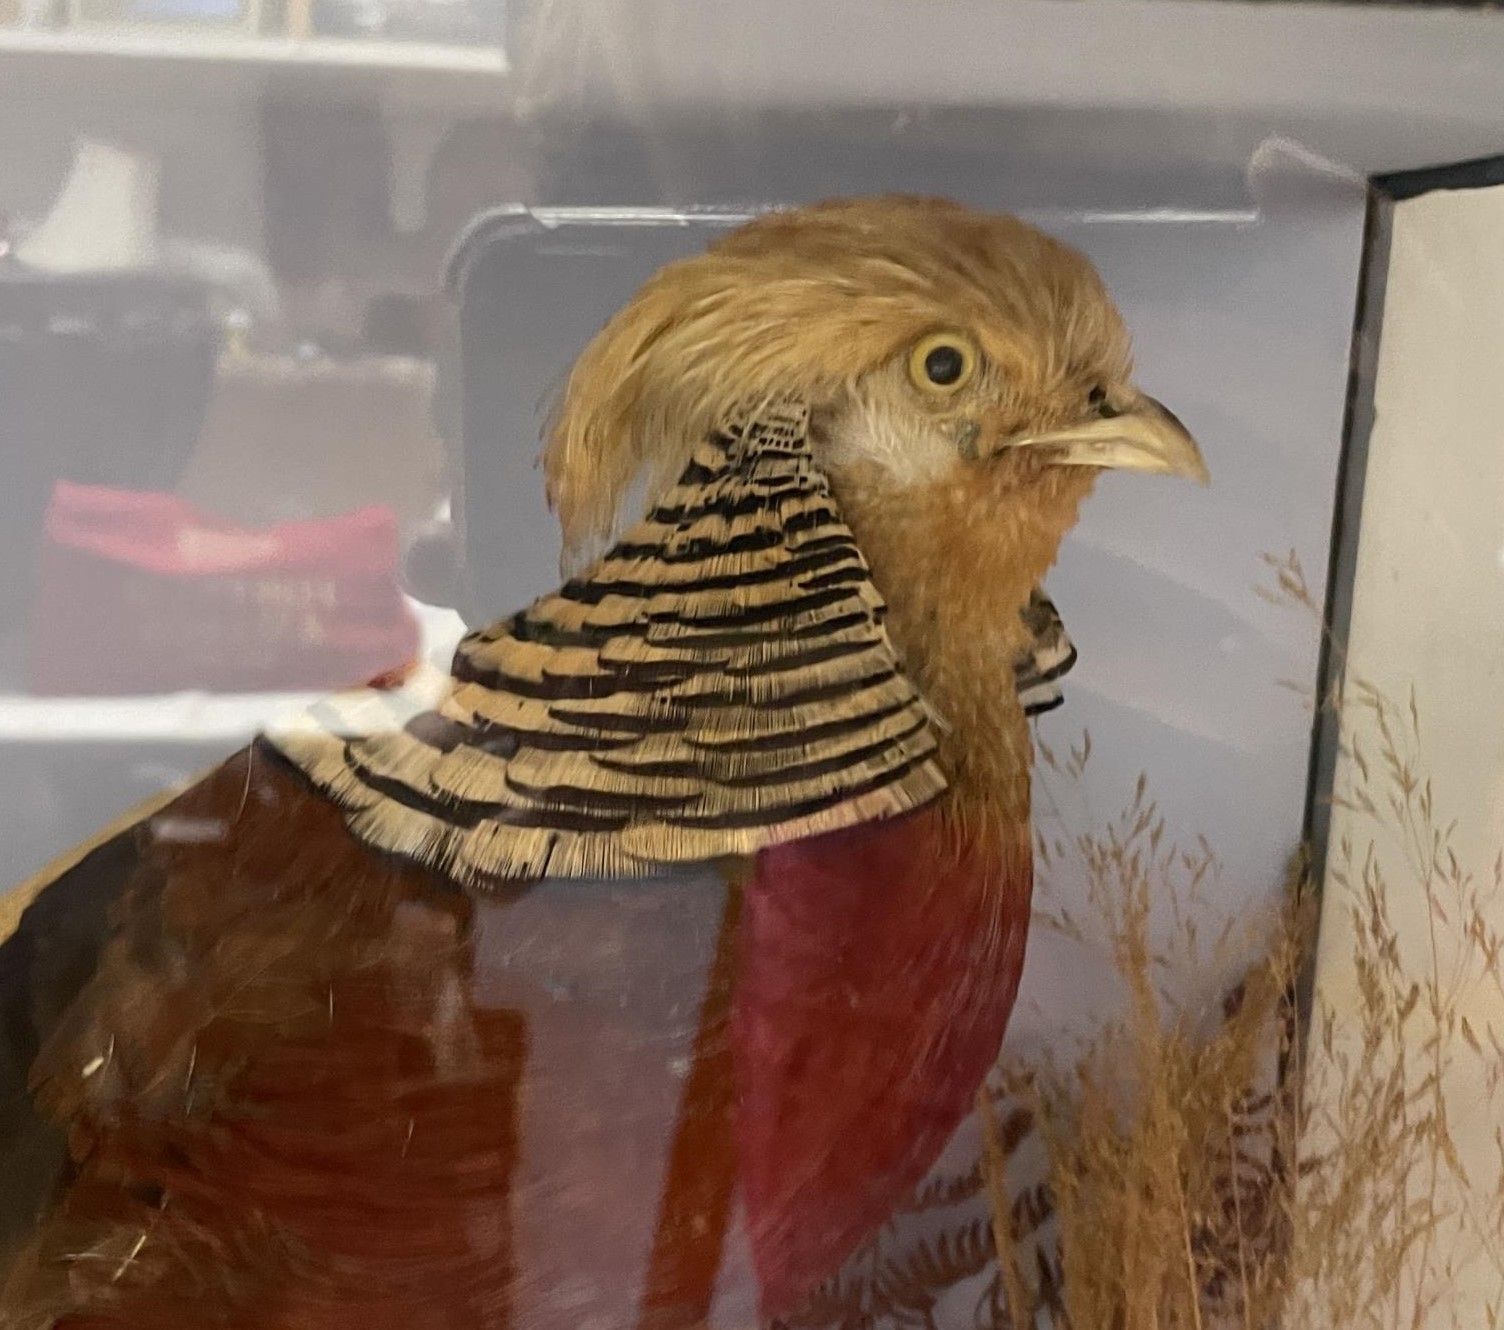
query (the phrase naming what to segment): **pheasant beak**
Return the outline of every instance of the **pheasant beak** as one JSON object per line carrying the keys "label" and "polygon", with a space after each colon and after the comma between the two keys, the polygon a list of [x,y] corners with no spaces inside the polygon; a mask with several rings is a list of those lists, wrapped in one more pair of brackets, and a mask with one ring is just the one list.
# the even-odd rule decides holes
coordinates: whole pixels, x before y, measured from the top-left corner
{"label": "pheasant beak", "polygon": [[1156,399],[1136,393],[1121,409],[1103,402],[1098,414],[1077,424],[1041,434],[1012,439],[1004,446],[1046,449],[1055,464],[1125,470],[1182,477],[1207,485],[1210,476],[1196,442],[1180,420]]}

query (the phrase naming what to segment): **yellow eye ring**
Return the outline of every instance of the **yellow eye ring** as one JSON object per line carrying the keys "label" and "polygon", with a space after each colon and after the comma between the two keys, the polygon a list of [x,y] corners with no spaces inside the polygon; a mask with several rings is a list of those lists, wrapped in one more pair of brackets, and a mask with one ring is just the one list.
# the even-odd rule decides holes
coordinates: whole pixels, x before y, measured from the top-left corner
{"label": "yellow eye ring", "polygon": [[937,333],[923,338],[911,351],[908,361],[908,374],[915,387],[929,394],[950,395],[965,387],[974,375],[978,360],[976,349],[968,339],[955,333]]}

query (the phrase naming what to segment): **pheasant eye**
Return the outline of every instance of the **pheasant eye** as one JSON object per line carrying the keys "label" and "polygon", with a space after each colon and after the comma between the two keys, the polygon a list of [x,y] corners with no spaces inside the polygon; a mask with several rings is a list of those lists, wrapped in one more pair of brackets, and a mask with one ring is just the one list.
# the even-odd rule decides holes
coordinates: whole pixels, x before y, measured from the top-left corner
{"label": "pheasant eye", "polygon": [[935,348],[930,351],[925,360],[924,367],[927,379],[936,385],[951,386],[959,380],[964,372],[965,364],[962,352],[956,347],[948,345]]}
{"label": "pheasant eye", "polygon": [[965,386],[975,372],[977,354],[969,341],[954,334],[938,334],[926,338],[915,347],[909,358],[909,375],[915,386],[932,394],[950,394]]}

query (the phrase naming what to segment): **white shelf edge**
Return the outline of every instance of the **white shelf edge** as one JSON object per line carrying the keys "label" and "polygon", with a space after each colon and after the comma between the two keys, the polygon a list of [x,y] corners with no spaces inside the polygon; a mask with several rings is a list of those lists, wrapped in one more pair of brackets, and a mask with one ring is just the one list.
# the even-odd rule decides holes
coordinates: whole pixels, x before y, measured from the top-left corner
{"label": "white shelf edge", "polygon": [[32,55],[96,60],[225,63],[280,67],[284,66],[403,72],[422,72],[501,76],[510,72],[506,56],[499,47],[473,47],[433,43],[318,37],[299,39],[242,34],[99,27],[66,31],[0,30],[0,57]]}
{"label": "white shelf edge", "polygon": [[[136,743],[196,745],[245,741],[254,734],[291,723],[312,705],[340,696],[341,689],[290,690],[255,693],[214,693],[195,691],[161,694],[91,697],[41,697],[0,692],[0,745],[91,743]],[[407,598],[407,603],[420,622],[421,640],[418,657],[429,671],[447,677],[450,658],[467,626],[455,611]]]}

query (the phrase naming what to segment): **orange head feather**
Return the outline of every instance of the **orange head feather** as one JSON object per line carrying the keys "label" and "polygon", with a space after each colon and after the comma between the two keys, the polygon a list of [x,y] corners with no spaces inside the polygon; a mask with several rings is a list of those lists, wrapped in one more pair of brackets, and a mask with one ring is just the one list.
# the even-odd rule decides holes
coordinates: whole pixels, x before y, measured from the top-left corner
{"label": "orange head feather", "polygon": [[1128,370],[1127,337],[1096,273],[1082,256],[1012,217],[980,214],[944,201],[894,197],[843,201],[761,217],[730,233],[706,253],[663,267],[607,325],[576,362],[549,433],[546,465],[550,492],[570,542],[596,539],[609,528],[631,483],[644,468],[670,484],[695,443],[729,411],[762,397],[790,397],[830,406],[928,332],[959,327],[969,329],[1021,398],[1079,388],[1083,397],[1103,370],[1120,379]]}

